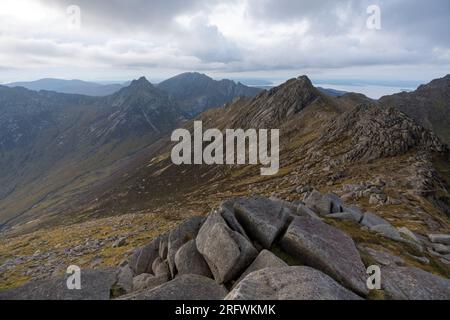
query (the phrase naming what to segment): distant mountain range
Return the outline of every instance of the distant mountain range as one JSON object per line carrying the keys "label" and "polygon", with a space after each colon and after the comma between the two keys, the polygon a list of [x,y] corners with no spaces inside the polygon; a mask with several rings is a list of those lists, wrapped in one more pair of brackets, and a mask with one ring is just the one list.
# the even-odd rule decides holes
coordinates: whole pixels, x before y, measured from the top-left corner
{"label": "distant mountain range", "polygon": [[217,81],[203,74],[197,73],[184,73],[159,83],[157,87],[169,93],[170,97],[174,99],[183,109],[191,115],[195,115],[213,107],[217,107],[232,101],[235,97],[253,97],[262,91],[262,89],[246,86],[239,82],[237,83],[233,81],[224,79],[224,80]]}
{"label": "distant mountain range", "polygon": [[101,84],[93,82],[89,82],[78,80],[68,80],[47,78],[29,82],[17,82],[6,84],[4,86],[13,87],[22,87],[26,88],[30,90],[41,91],[39,90],[53,91],[61,93],[74,94],[79,94],[93,96],[106,96],[112,94],[116,92],[125,86],[124,84]]}
{"label": "distant mountain range", "polygon": [[445,77],[434,80],[427,84],[419,86],[417,90],[410,92],[404,92],[380,98],[379,103],[387,105],[393,105],[399,110],[407,114],[427,128],[432,130],[446,143],[450,146],[450,75],[446,75]]}
{"label": "distant mountain range", "polygon": [[[445,140],[445,124],[448,119],[449,101],[448,76],[421,87],[416,92],[399,94],[376,101],[359,94],[328,91],[314,87],[307,77],[299,77],[267,91],[250,87],[228,80],[217,81],[199,73],[185,73],[154,86],[143,77],[110,95],[102,97],[44,91],[37,92],[23,88],[0,87],[0,223],[4,228],[35,220],[38,225],[90,215],[100,216],[149,205],[148,201],[164,201],[166,195],[174,199],[178,196],[185,197],[190,187],[200,190],[204,182],[210,192],[216,183],[207,177],[219,177],[224,173],[210,168],[190,167],[181,170],[167,161],[168,133],[176,127],[189,126],[192,117],[200,117],[219,128],[234,127],[279,128],[283,130],[284,147],[288,149],[285,167],[298,158],[294,150],[306,150],[310,155],[322,153],[320,136],[333,129],[329,122],[346,115],[368,125],[361,127],[374,132],[353,132],[355,139],[371,139],[380,135],[387,139],[398,134],[388,130],[389,124],[384,125],[386,133],[371,125],[371,121],[382,121],[383,113],[376,113],[374,108],[394,107],[434,130]],[[359,150],[359,157],[371,159],[399,154],[418,145],[427,145],[432,143],[418,136],[419,129],[412,129],[411,134],[404,146],[390,149],[391,141],[372,149],[349,141],[345,142],[345,148]],[[356,125],[341,120],[339,125],[349,129],[335,132],[344,141],[348,130]],[[360,109],[355,115],[350,112],[359,105],[368,105],[372,108]],[[148,159],[165,159],[149,167]],[[425,113],[431,119],[425,123],[420,114]],[[127,198],[118,201],[117,194],[127,194]],[[393,124],[401,118],[398,114],[393,114]],[[365,118],[364,114],[372,112],[374,119]],[[319,184],[321,180],[312,179],[310,183]],[[343,150],[333,150],[337,155]],[[141,191],[148,184],[149,190]],[[89,209],[80,203],[88,203]],[[89,202],[99,198],[98,203]],[[223,177],[219,181],[229,181]],[[231,187],[237,182],[231,181]],[[304,166],[312,166],[307,162]]]}
{"label": "distant mountain range", "polygon": [[[256,79],[242,79],[242,83],[226,79],[218,81],[199,73],[184,73],[156,84],[162,89],[169,93],[173,98],[188,109],[190,114],[196,114],[212,107],[220,106],[225,103],[231,101],[229,97],[244,96],[254,96],[263,90],[274,88],[268,81]],[[49,78],[26,82],[16,82],[5,84],[3,86],[14,87],[21,87],[36,91],[51,91],[70,94],[78,94],[92,96],[105,96],[110,95],[129,85],[129,82],[121,84],[104,84],[79,80],[69,80]],[[344,95],[347,92],[333,89],[318,87],[318,89],[327,94],[336,97]],[[251,86],[242,84],[244,83],[251,83]]]}
{"label": "distant mountain range", "polygon": [[[260,92],[228,80],[216,81],[206,77],[193,86],[190,79],[185,76],[175,79],[178,87],[170,86],[171,81],[159,86],[153,86],[144,76],[110,95],[102,97],[94,97],[86,95],[58,93],[53,91],[35,91],[20,87],[0,86],[0,225],[9,224],[36,216],[53,213],[67,207],[62,199],[82,199],[82,194],[99,183],[109,178],[133,157],[149,148],[157,148],[151,145],[175,127],[180,125],[206,108],[218,107],[235,99],[238,95]],[[189,103],[180,98],[186,92],[185,87],[196,88],[187,98]],[[162,89],[167,87],[171,94]]]}
{"label": "distant mountain range", "polygon": [[326,94],[330,96],[337,97],[343,96],[344,95],[349,92],[334,89],[319,87],[317,87],[317,89]]}

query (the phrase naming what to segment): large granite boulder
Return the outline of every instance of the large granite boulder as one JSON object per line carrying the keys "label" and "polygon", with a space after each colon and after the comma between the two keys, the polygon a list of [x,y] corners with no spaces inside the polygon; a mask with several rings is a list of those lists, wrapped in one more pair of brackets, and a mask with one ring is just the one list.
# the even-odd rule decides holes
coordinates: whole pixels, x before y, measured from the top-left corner
{"label": "large granite boulder", "polygon": [[340,230],[325,223],[319,220],[304,216],[306,217],[296,217],[291,224],[282,239],[280,243],[284,250],[307,265],[318,269],[331,276],[345,286],[362,295],[366,295],[368,292],[366,285],[366,271],[354,242],[349,236]]}
{"label": "large granite boulder", "polygon": [[377,225],[370,228],[370,230],[376,232],[376,233],[385,237],[392,240],[399,241],[404,241],[403,237],[401,235],[397,229],[391,225],[381,224],[383,225]]}
{"label": "large granite boulder", "polygon": [[396,300],[450,300],[450,280],[432,274],[417,268],[403,267],[386,267],[381,269],[381,285],[387,297]]}
{"label": "large granite boulder", "polygon": [[388,226],[392,225],[387,221],[375,214],[370,212],[366,212],[363,217],[360,223],[364,226],[370,228],[372,228],[379,225],[390,225]]}
{"label": "large granite boulder", "polygon": [[239,233],[230,229],[225,222],[221,215],[217,212],[213,212],[207,219],[200,230],[196,239],[197,249],[203,256],[218,283],[225,283],[233,279],[252,262],[258,253],[251,243],[243,236]]}
{"label": "large granite boulder", "polygon": [[357,295],[343,287],[330,277],[319,271],[309,267],[303,266],[299,267],[267,268],[248,274],[226,297],[225,300],[356,300],[361,299]]}
{"label": "large granite boulder", "polygon": [[179,249],[175,256],[175,264],[179,275],[188,274],[195,274],[207,277],[212,277],[212,274],[205,260],[202,255],[198,252],[195,240],[190,240]]}
{"label": "large granite boulder", "polygon": [[235,213],[238,220],[250,237],[260,243],[264,248],[269,249],[274,241],[285,227],[289,219],[291,211],[284,206],[279,202],[260,197],[255,197],[253,198],[240,199],[235,202],[234,207]]}
{"label": "large granite boulder", "polygon": [[320,215],[325,216],[334,213],[342,212],[343,203],[341,199],[335,194],[331,193],[327,194],[323,194],[317,191],[318,190],[314,190],[307,195],[304,200],[305,205]]}
{"label": "large granite boulder", "polygon": [[179,275],[175,279],[150,290],[145,290],[121,297],[121,299],[130,300],[222,300],[228,293],[224,286],[218,284],[213,280],[209,278],[197,275]]}
{"label": "large granite boulder", "polygon": [[257,257],[249,267],[243,272],[239,278],[232,286],[235,286],[250,273],[266,268],[276,268],[285,267],[289,266],[286,263],[271,252],[267,250],[262,250]]}
{"label": "large granite boulder", "polygon": [[198,232],[204,220],[204,217],[196,216],[198,217],[193,217],[187,220],[170,232],[168,241],[167,260],[172,278],[176,275],[175,259],[175,255],[178,250],[186,243],[191,240],[195,239]]}
{"label": "large granite boulder", "polygon": [[134,275],[138,275],[144,273],[152,273],[152,264],[155,259],[159,256],[159,248],[161,237],[157,237],[148,244],[135,250],[134,254],[129,258],[129,264],[132,270]]}

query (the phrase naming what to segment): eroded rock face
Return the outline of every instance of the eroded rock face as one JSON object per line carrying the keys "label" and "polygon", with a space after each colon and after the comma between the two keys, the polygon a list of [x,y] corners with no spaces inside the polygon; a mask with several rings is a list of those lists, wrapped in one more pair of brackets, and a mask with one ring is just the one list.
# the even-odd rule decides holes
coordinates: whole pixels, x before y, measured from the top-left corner
{"label": "eroded rock face", "polygon": [[122,299],[131,300],[222,300],[228,293],[226,289],[211,279],[197,275],[180,275],[173,280],[159,286],[150,290],[146,290],[133,294],[122,297]]}
{"label": "eroded rock face", "polygon": [[208,218],[200,230],[196,240],[198,250],[203,256],[218,283],[225,283],[231,280],[249,265],[258,254],[257,250],[253,246],[245,237],[229,228],[219,213],[213,212]]}
{"label": "eroded rock face", "polygon": [[401,300],[446,300],[450,299],[450,280],[437,276],[417,268],[403,267],[386,267],[382,269],[382,288],[387,296],[392,299]]}
{"label": "eroded rock face", "polygon": [[362,262],[359,254],[353,241],[347,234],[336,228],[328,225],[321,221],[306,216],[304,217],[297,217],[294,219],[280,243],[284,250],[303,262],[307,265],[319,269],[359,294],[366,295],[368,292],[366,285],[365,268]]}
{"label": "eroded rock face", "polygon": [[311,267],[301,267],[266,268],[249,274],[226,296],[225,300],[356,300],[361,299],[357,295],[343,287],[330,277],[323,273]]}
{"label": "eroded rock face", "polygon": [[287,224],[291,212],[280,203],[269,199],[260,197],[253,197],[255,198],[240,199],[234,204],[234,208],[237,219],[249,235],[255,239],[266,249],[270,248],[276,238]]}

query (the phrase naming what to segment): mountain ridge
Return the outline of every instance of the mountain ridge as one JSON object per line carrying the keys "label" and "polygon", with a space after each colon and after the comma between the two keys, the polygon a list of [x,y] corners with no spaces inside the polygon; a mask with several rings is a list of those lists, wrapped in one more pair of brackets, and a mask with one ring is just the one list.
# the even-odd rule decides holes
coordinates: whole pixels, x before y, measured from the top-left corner
{"label": "mountain ridge", "polygon": [[183,73],[159,83],[157,87],[166,91],[174,100],[178,102],[181,108],[186,112],[192,116],[196,115],[211,108],[218,107],[240,96],[255,96],[263,90],[256,88],[248,87],[239,82],[237,83],[231,80],[224,79],[217,81],[203,74],[194,72],[192,73]]}
{"label": "mountain ridge", "polygon": [[[192,132],[194,121],[202,121],[203,128],[276,128],[280,130],[280,170],[275,176],[260,176],[260,165],[209,166],[205,165],[173,165],[170,156],[172,143],[168,132],[157,136],[142,112],[165,110],[172,101],[168,95],[143,78],[136,81],[129,89],[112,96],[96,100],[94,105],[87,104],[85,109],[96,112],[87,121],[87,141],[96,142],[75,157],[63,158],[58,171],[45,177],[37,177],[38,186],[44,190],[40,195],[26,184],[18,186],[4,206],[28,201],[24,194],[38,197],[38,202],[30,201],[20,217],[5,226],[1,236],[12,240],[0,242],[0,255],[7,257],[0,270],[6,270],[4,277],[0,272],[0,286],[15,286],[35,277],[48,278],[49,274],[64,273],[59,269],[70,259],[84,267],[117,267],[124,273],[140,277],[143,265],[149,266],[149,260],[138,263],[142,250],[159,252],[159,241],[167,236],[166,231],[175,228],[167,238],[184,235],[185,225],[190,239],[205,240],[196,230],[204,216],[213,221],[204,228],[215,227],[214,237],[233,234],[230,239],[250,238],[268,247],[271,240],[263,240],[260,232],[253,233],[254,229],[247,216],[256,208],[253,201],[262,202],[261,208],[283,207],[292,210],[304,218],[321,216],[317,223],[311,222],[311,237],[327,237],[322,228],[336,227],[353,239],[364,263],[370,265],[388,249],[389,257],[423,271],[404,270],[409,277],[426,281],[435,273],[448,277],[448,260],[443,252],[448,249],[435,242],[436,236],[450,234],[450,167],[448,149],[434,133],[397,108],[351,93],[338,97],[328,96],[314,87],[307,76],[299,76],[254,97],[237,98],[220,107],[210,109],[191,119],[185,117],[176,125]],[[330,264],[319,255],[313,265],[346,287],[364,294],[354,281],[342,278],[342,272],[322,267]],[[181,269],[179,253],[174,249],[167,257],[168,278],[159,284],[171,287],[175,282],[167,282]],[[34,268],[28,277],[22,274],[30,261],[37,262],[52,256],[51,267]],[[133,124],[130,136],[113,134],[124,120]],[[302,224],[286,219],[290,227],[281,227],[285,235],[293,235]],[[229,270],[213,276],[223,282],[240,280]],[[284,248],[292,255],[298,254],[291,239],[286,247],[277,246],[270,248],[275,254]],[[284,211],[277,210],[279,221],[270,213],[271,225],[284,225]],[[197,248],[202,255],[222,254],[221,248],[208,252],[201,243]],[[88,171],[85,175],[73,177],[77,164]],[[226,221],[214,227],[218,218],[217,207]],[[122,296],[124,288],[115,284],[113,292]],[[83,97],[60,95],[57,99]],[[65,165],[68,158],[73,162],[74,168]],[[221,230],[227,226],[237,231]]]}
{"label": "mountain ridge", "polygon": [[30,90],[39,91],[43,90],[48,91],[53,91],[61,93],[86,95],[91,96],[106,96],[114,93],[125,86],[122,84],[103,84],[74,79],[72,80],[68,80],[53,78],[45,78],[33,81],[16,82],[4,84],[4,86],[13,87],[23,87]]}
{"label": "mountain ridge", "polygon": [[381,105],[392,105],[401,111],[407,114],[421,124],[429,129],[433,129],[436,133],[446,144],[450,145],[450,74],[441,78],[433,80],[427,84],[419,86],[415,91],[409,92],[405,92],[383,97],[378,100]]}

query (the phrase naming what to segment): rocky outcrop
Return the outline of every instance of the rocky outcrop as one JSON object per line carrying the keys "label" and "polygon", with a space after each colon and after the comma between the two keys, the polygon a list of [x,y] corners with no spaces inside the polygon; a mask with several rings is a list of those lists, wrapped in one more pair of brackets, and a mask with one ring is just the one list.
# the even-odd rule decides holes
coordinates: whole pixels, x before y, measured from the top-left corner
{"label": "rocky outcrop", "polygon": [[349,148],[343,153],[342,160],[346,162],[353,161],[368,161],[386,157],[401,155],[413,148],[417,148],[434,152],[445,152],[447,148],[434,133],[422,127],[406,115],[393,108],[381,108],[376,105],[366,105],[362,104],[345,112],[332,122],[319,140],[318,147],[346,139],[350,139]]}
{"label": "rocky outcrop", "polygon": [[[65,279],[53,279],[42,282],[34,282],[19,288],[0,293],[0,299],[107,299],[111,298],[132,299],[167,300],[227,299],[234,300],[251,299],[256,300],[275,299],[358,299],[370,297],[367,282],[368,276],[361,255],[380,266],[384,297],[392,299],[450,299],[449,280],[408,266],[407,260],[397,257],[389,251],[370,248],[366,244],[357,246],[351,237],[337,226],[328,224],[337,220],[349,220],[344,223],[371,233],[382,241],[387,237],[402,244],[414,244],[427,247],[428,251],[445,259],[447,235],[429,235],[431,242],[418,236],[405,227],[397,229],[386,220],[374,213],[363,212],[360,208],[347,205],[335,194],[324,194],[309,188],[304,195],[305,202],[298,200],[292,202],[275,198],[252,197],[228,200],[206,217],[194,217],[187,220],[167,234],[155,238],[148,244],[137,249],[113,271],[82,271],[82,278],[88,281],[82,291],[70,291],[65,289]],[[426,257],[411,257],[423,262]]]}

